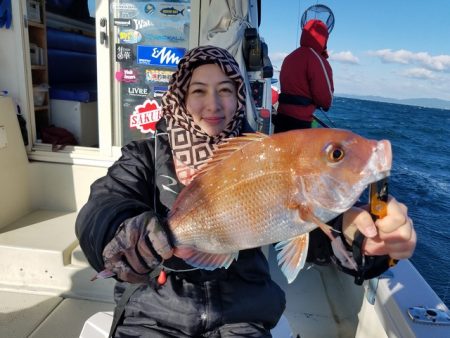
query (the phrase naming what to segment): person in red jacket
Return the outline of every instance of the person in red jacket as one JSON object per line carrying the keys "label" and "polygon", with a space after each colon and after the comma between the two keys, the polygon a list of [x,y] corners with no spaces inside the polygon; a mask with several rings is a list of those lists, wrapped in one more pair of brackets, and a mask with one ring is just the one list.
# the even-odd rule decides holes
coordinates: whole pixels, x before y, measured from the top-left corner
{"label": "person in red jacket", "polygon": [[279,77],[281,93],[279,97],[279,103],[275,120],[275,132],[279,132],[296,129],[310,128],[314,112],[317,108],[321,108],[326,111],[329,109],[332,103],[334,87],[333,86],[332,69],[328,61],[327,44],[329,34],[327,26],[320,20],[313,19],[308,21],[303,28],[300,43],[300,47],[295,50],[284,59]]}

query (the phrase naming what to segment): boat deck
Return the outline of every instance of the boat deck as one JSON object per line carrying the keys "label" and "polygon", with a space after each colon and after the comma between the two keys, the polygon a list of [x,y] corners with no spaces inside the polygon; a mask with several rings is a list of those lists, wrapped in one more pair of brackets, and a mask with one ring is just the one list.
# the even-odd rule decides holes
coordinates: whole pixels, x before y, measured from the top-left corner
{"label": "boat deck", "polygon": [[364,297],[364,287],[354,285],[352,278],[338,271],[332,266],[325,266],[309,265],[302,270],[292,284],[288,284],[276,262],[274,249],[270,248],[269,253],[269,262],[273,279],[282,287],[286,294],[287,304],[285,313],[295,338],[298,334],[301,338],[340,337],[355,337],[358,324],[358,313],[361,308]]}
{"label": "boat deck", "polygon": [[[67,285],[67,290],[62,290],[61,285],[52,289],[51,282],[44,288],[40,287],[23,289],[20,285],[12,285],[0,284],[0,296],[2,300],[0,310],[0,337],[78,337],[86,320],[97,312],[111,312],[114,306],[111,299],[106,298],[109,291],[112,297],[113,280],[99,280],[95,282],[88,282],[88,277],[92,275],[93,271],[87,264],[80,249],[76,247],[72,257],[77,257],[76,265],[70,264],[65,267],[67,275],[73,281]],[[340,279],[347,278],[331,267],[323,267],[313,266],[303,270],[292,284],[288,285],[276,264],[274,258],[274,252],[270,249],[269,258],[274,279],[286,290],[287,302],[287,308],[285,314],[295,338],[299,334],[301,338],[316,337],[354,337],[358,322],[357,316],[360,308],[364,289],[358,287],[359,293],[344,287]],[[94,293],[88,294],[85,289],[92,288],[98,290],[102,289],[98,299],[94,299]],[[29,255],[40,256],[39,252],[32,252],[27,250]],[[80,278],[86,279],[86,283],[76,282]]]}

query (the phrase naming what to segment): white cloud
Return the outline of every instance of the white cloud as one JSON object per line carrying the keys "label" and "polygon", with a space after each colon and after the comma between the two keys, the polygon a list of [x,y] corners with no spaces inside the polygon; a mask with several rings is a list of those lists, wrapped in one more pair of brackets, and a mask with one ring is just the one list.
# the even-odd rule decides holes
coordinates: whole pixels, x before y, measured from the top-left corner
{"label": "white cloud", "polygon": [[425,68],[436,71],[450,71],[450,55],[441,55],[433,56],[426,52],[420,52],[416,53],[403,49],[395,51],[388,49],[384,49],[380,50],[374,51],[369,51],[368,54],[374,56],[378,57],[384,62],[389,63],[412,64],[417,64]]}
{"label": "white cloud", "polygon": [[342,51],[344,52],[333,53],[335,52],[330,52],[330,60],[343,63],[354,64],[359,64],[359,59],[355,56],[353,55],[351,51]]}
{"label": "white cloud", "polygon": [[283,52],[277,52],[273,53],[269,53],[269,57],[272,63],[275,64],[281,64],[284,59],[288,54],[289,53]]}
{"label": "white cloud", "polygon": [[402,72],[401,74],[407,77],[419,79],[435,79],[437,78],[435,73],[427,69],[423,68],[412,68]]}

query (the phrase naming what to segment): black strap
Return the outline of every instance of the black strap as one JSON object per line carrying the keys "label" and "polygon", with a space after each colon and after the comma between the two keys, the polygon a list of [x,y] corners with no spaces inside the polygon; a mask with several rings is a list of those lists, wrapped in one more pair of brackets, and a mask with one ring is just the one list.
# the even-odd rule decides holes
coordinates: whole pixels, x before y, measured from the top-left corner
{"label": "black strap", "polygon": [[366,265],[365,257],[362,251],[362,247],[365,237],[358,229],[355,233],[354,238],[352,245],[353,257],[358,266],[358,272],[355,276],[355,284],[360,285],[362,284],[365,278],[364,278],[367,266]]}
{"label": "black strap", "polygon": [[310,98],[302,96],[289,94],[285,93],[280,93],[278,100],[278,103],[295,105],[306,106],[313,104],[313,100]]}
{"label": "black strap", "polygon": [[122,319],[124,313],[125,307],[132,295],[142,284],[128,284],[121,298],[114,311],[113,320],[111,327],[110,332],[108,337],[111,338],[114,336],[116,329],[118,325]]}

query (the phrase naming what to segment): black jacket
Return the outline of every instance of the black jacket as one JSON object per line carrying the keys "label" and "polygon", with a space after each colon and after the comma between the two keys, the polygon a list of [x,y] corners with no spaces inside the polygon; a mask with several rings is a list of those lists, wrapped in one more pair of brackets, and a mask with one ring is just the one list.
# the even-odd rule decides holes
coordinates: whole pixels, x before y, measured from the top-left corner
{"label": "black jacket", "polygon": [[[155,324],[169,326],[189,335],[195,335],[226,323],[236,323],[251,322],[260,323],[269,328],[275,326],[285,307],[285,293],[271,280],[268,264],[260,249],[251,249],[240,252],[239,257],[228,269],[217,269],[213,271],[198,270],[181,273],[169,273],[167,281],[162,287],[157,287],[153,284],[144,285],[135,292],[126,307],[124,325],[118,331],[132,327],[133,334],[145,335],[145,326]],[[119,225],[125,220],[146,211],[150,211],[161,217],[166,216],[175,200],[177,194],[183,187],[177,178],[164,121],[158,122],[158,130],[154,139],[144,140],[132,142],[123,148],[121,158],[109,168],[107,175],[99,179],[92,185],[89,200],[79,213],[76,224],[76,232],[82,249],[91,265],[99,272],[103,269],[102,253],[105,246],[113,237]],[[185,267],[183,262],[177,258],[173,258],[166,262],[176,269]],[[126,283],[119,283],[116,287],[116,298],[120,297]]]}
{"label": "black jacket", "polygon": [[[175,336],[181,332],[187,335],[197,335],[228,323],[257,323],[269,328],[275,326],[285,307],[285,293],[271,280],[268,264],[260,249],[251,249],[239,252],[239,258],[227,269],[217,269],[213,271],[199,270],[180,273],[169,273],[167,281],[162,287],[156,287],[155,283],[141,286],[132,296],[125,309],[125,319],[123,325],[117,329],[124,335],[148,336],[147,327],[159,325],[176,330]],[[154,212],[156,217],[166,217],[183,185],[177,179],[170,147],[165,129],[165,121],[160,120],[155,138],[132,142],[123,148],[121,158],[109,168],[107,175],[94,182],[88,202],[80,211],[76,223],[76,233],[82,249],[91,265],[98,271],[105,269],[102,254],[104,248],[111,240],[122,222],[143,212]],[[308,261],[318,264],[329,264],[333,255],[329,239],[319,230],[314,230],[310,235]],[[389,267],[387,255],[378,257],[366,257],[366,263],[358,272],[340,267],[345,272],[355,276],[355,281],[361,281],[379,275]],[[189,267],[180,259],[174,257],[164,263],[177,270]],[[127,283],[118,283],[115,291],[116,301],[120,298]],[[342,217],[338,218],[329,223],[338,228]]]}

